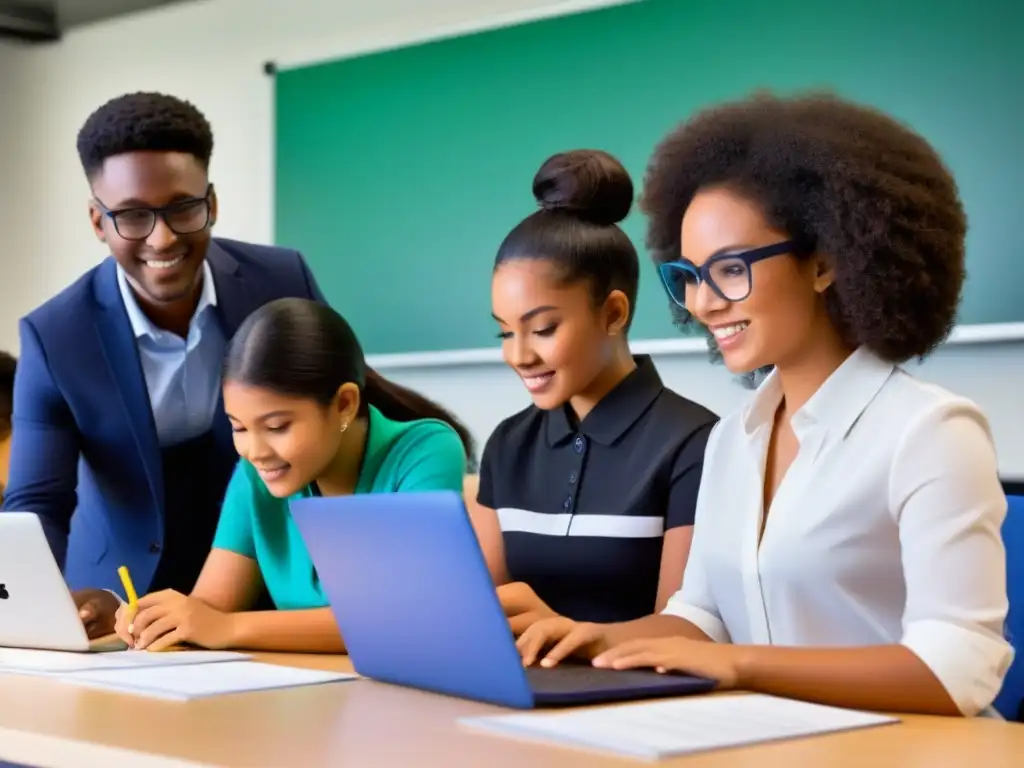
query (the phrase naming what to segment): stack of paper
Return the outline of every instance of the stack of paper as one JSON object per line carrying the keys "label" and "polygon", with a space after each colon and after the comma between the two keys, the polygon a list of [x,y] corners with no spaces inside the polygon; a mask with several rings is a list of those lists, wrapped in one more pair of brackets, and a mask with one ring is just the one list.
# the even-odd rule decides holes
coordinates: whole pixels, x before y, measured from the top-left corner
{"label": "stack of paper", "polygon": [[468,727],[497,734],[611,752],[651,760],[711,750],[822,734],[899,722],[896,718],[802,702],[764,695],[711,696],[669,700],[641,704],[595,708],[554,714],[538,713],[466,718],[459,721]]}
{"label": "stack of paper", "polygon": [[0,673],[59,675],[67,673],[91,670],[132,669],[144,667],[194,665],[230,661],[246,660],[252,657],[242,653],[209,651],[190,651],[154,653],[132,650],[103,653],[81,653],[23,649],[0,648]]}
{"label": "stack of paper", "polygon": [[14,674],[48,676],[68,683],[131,694],[182,700],[215,695],[320,684],[355,679],[357,675],[312,670],[252,662],[248,654],[199,650],[154,652],[132,650],[106,653],[80,653],[0,648],[0,674]]}
{"label": "stack of paper", "polygon": [[60,675],[63,682],[122,693],[184,701],[207,696],[314,685],[357,679],[357,675],[297,668],[247,661],[229,661],[212,664],[138,667],[131,669],[97,669]]}

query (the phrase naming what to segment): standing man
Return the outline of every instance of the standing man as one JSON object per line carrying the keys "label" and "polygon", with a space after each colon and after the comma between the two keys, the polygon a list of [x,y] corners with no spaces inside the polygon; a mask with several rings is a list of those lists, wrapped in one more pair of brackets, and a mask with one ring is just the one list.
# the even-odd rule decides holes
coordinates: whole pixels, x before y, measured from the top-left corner
{"label": "standing man", "polygon": [[212,238],[218,210],[216,192],[208,174],[214,140],[209,123],[192,104],[158,93],[134,93],[113,99],[91,114],[78,134],[77,148],[92,194],[88,209],[95,234],[113,255],[20,321],[20,358],[14,388],[13,446],[4,509],[37,513],[92,638],[111,632],[118,601],[108,590],[120,590],[116,567],[127,564],[140,592],[169,588],[189,593],[211,547],[223,495],[237,458],[230,428],[220,401],[220,375],[225,344],[245,317],[261,305],[285,296],[324,300],[302,256],[296,251]]}

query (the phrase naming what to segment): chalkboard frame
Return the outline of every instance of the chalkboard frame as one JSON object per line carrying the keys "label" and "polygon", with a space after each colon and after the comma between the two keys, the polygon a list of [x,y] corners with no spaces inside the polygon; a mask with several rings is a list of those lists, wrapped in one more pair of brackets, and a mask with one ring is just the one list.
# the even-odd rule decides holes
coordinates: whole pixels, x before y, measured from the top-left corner
{"label": "chalkboard frame", "polygon": [[[498,14],[488,19],[440,26],[430,31],[396,35],[375,40],[368,40],[334,51],[265,61],[262,65],[263,73],[272,78],[279,72],[333,62],[524,24],[622,5],[638,4],[647,0],[566,0],[557,4]],[[368,354],[368,363],[382,370],[417,369],[450,366],[493,365],[502,363],[500,346],[446,350]],[[961,324],[955,328],[944,345],[980,345],[1003,344],[1024,341],[1024,322]],[[675,338],[633,340],[630,345],[634,353],[662,356],[691,355],[707,355],[709,341],[703,336],[682,337]]]}

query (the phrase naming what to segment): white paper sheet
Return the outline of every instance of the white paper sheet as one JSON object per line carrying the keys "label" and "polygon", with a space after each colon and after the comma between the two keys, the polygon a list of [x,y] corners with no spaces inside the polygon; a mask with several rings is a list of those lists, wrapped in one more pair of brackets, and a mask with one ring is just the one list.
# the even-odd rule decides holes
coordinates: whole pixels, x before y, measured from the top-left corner
{"label": "white paper sheet", "polygon": [[192,699],[217,695],[323,684],[356,679],[357,675],[298,668],[248,661],[229,661],[223,663],[169,667],[145,667],[130,669],[116,669],[75,672],[60,676],[62,682],[130,694],[185,701]]}
{"label": "white paper sheet", "polygon": [[214,768],[210,764],[94,743],[82,740],[5,728],[0,728],[0,768],[6,768],[11,760],[14,766],[24,768],[43,766],[53,768]]}
{"label": "white paper sheet", "polygon": [[251,657],[245,653],[193,650],[185,651],[151,652],[134,650],[100,653],[81,653],[23,649],[0,648],[0,673],[55,674],[92,670],[187,665],[246,660]]}
{"label": "white paper sheet", "polygon": [[705,751],[822,734],[899,722],[897,718],[762,695],[738,695],[734,696],[707,696],[553,713],[536,713],[465,718],[459,721],[467,727],[506,736],[520,737],[653,760]]}

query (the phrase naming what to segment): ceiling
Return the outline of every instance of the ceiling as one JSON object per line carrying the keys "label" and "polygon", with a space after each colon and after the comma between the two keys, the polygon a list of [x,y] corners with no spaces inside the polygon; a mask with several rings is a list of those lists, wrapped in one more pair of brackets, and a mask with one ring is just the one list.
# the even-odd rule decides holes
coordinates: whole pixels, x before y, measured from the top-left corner
{"label": "ceiling", "polygon": [[32,41],[54,39],[62,31],[75,27],[184,0],[0,0],[0,34]]}

